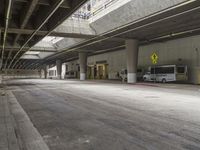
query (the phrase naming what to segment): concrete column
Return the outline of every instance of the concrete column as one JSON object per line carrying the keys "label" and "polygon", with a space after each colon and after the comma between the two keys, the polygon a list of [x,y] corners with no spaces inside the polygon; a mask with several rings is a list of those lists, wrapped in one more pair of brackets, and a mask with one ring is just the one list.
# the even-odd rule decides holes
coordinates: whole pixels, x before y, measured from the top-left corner
{"label": "concrete column", "polygon": [[79,55],[80,70],[80,79],[81,81],[86,80],[87,65],[87,53],[84,52],[80,52]]}
{"label": "concrete column", "polygon": [[39,74],[39,78],[42,79],[42,69],[38,69]]}
{"label": "concrete column", "polygon": [[1,74],[0,75],[0,85],[3,81],[3,78]]}
{"label": "concrete column", "polygon": [[126,40],[126,47],[127,63],[127,82],[130,83],[136,83],[137,81],[137,72],[138,56],[138,40],[128,39],[130,40]]}
{"label": "concrete column", "polygon": [[61,79],[62,68],[62,64],[61,60],[57,60],[56,62],[57,72],[57,78],[60,79]]}
{"label": "concrete column", "polygon": [[44,71],[44,78],[47,79],[47,75],[48,71],[47,70],[47,66],[45,65],[43,69]]}
{"label": "concrete column", "polygon": [[0,70],[2,68],[3,64],[2,63],[2,59],[0,59]]}
{"label": "concrete column", "polygon": [[[0,83],[1,85],[3,78],[2,80],[2,76],[1,73],[2,75],[3,71],[2,72],[0,71]],[[3,64],[2,63],[2,59],[0,59],[0,69],[1,69]]]}

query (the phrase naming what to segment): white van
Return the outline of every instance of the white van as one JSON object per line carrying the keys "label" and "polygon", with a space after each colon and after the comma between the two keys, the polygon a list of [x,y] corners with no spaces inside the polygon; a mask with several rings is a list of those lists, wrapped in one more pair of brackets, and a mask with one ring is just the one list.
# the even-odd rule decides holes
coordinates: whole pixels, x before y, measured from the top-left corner
{"label": "white van", "polygon": [[188,79],[188,70],[186,65],[164,65],[162,66],[150,67],[150,71],[146,73],[143,77],[143,80],[146,81],[152,81],[161,82],[165,83],[165,82],[182,81],[187,81]]}

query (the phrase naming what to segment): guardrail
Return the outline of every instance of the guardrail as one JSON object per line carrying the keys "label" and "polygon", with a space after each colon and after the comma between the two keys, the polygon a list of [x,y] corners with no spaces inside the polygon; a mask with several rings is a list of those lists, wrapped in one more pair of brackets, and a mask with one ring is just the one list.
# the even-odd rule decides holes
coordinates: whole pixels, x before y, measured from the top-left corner
{"label": "guardrail", "polygon": [[[98,6],[99,7],[93,8],[89,11],[80,11],[81,9],[77,12],[72,15],[72,18],[83,19],[83,20],[87,20],[94,16],[95,16],[102,11],[108,8],[114,4],[115,3],[119,1],[120,0],[108,0],[103,2],[101,2],[103,3]],[[86,5],[88,5],[87,3]]]}

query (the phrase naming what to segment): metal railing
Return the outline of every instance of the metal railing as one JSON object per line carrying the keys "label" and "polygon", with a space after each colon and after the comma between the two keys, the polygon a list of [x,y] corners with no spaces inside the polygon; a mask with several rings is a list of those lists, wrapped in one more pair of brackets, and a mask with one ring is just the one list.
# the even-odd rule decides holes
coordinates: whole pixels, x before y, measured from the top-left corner
{"label": "metal railing", "polygon": [[90,11],[82,10],[83,7],[85,7],[85,5],[90,5],[91,7],[91,4],[89,2],[86,4],[75,13],[72,16],[72,18],[76,18],[80,19],[87,20],[93,17],[94,16],[95,16],[106,9],[107,9],[115,3],[119,1],[120,0],[106,0],[104,1],[101,2],[103,3],[99,3],[97,7],[97,5],[95,6],[96,5],[92,6],[92,7]]}

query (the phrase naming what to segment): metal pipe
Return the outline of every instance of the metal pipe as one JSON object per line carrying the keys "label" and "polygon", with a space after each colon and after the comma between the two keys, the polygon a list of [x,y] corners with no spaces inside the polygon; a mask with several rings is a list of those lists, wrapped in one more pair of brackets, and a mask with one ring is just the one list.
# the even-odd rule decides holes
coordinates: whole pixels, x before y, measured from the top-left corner
{"label": "metal pipe", "polygon": [[11,10],[12,0],[9,0],[8,2],[8,6],[6,16],[5,20],[6,18],[5,24],[5,28],[3,40],[2,55],[1,53],[2,64],[1,68],[2,70],[4,55],[5,47],[7,35],[8,26],[9,24],[10,14]]}
{"label": "metal pipe", "polygon": [[[197,7],[183,12],[182,12],[171,16],[160,19],[144,25],[131,29],[125,31],[108,37],[104,36],[107,34],[111,34],[109,33],[116,31],[120,29],[122,29],[122,27],[117,28],[111,31],[101,34],[98,36],[90,39],[83,42],[78,43],[77,45],[80,44],[91,41],[92,40],[94,40],[100,37],[104,37],[105,38],[92,42],[91,42],[82,46],[81,46],[74,48],[70,49],[67,51],[62,51],[56,55],[48,57],[50,58],[57,57],[64,54],[64,53],[74,51],[78,49],[80,49],[86,46],[87,46],[103,41],[110,39],[123,34],[132,31],[146,27],[150,25],[154,25],[153,24],[173,18],[187,13],[200,9],[200,6]],[[179,7],[195,1],[197,0],[191,0],[174,7],[173,8],[177,8],[179,5]],[[144,18],[136,21],[133,23],[136,23],[140,21],[143,21],[144,19],[148,19],[156,15],[154,14],[155,15],[151,15],[148,17],[144,17]],[[170,8],[167,10],[172,10],[172,8]],[[157,13],[156,13],[157,15],[161,13],[161,12]],[[162,11],[162,13],[167,11],[165,10],[166,11]],[[125,27],[129,25],[124,25],[126,26],[122,26]]]}
{"label": "metal pipe", "polygon": [[[56,6],[53,10],[42,23],[31,35],[27,41],[23,44],[19,50],[15,55],[10,63],[8,67],[8,70],[10,68],[13,62],[16,58],[18,55],[28,43],[34,36],[43,26],[49,19],[56,11],[61,5],[65,0],[60,0]],[[19,58],[14,64],[12,68],[14,67],[19,60]]]}

